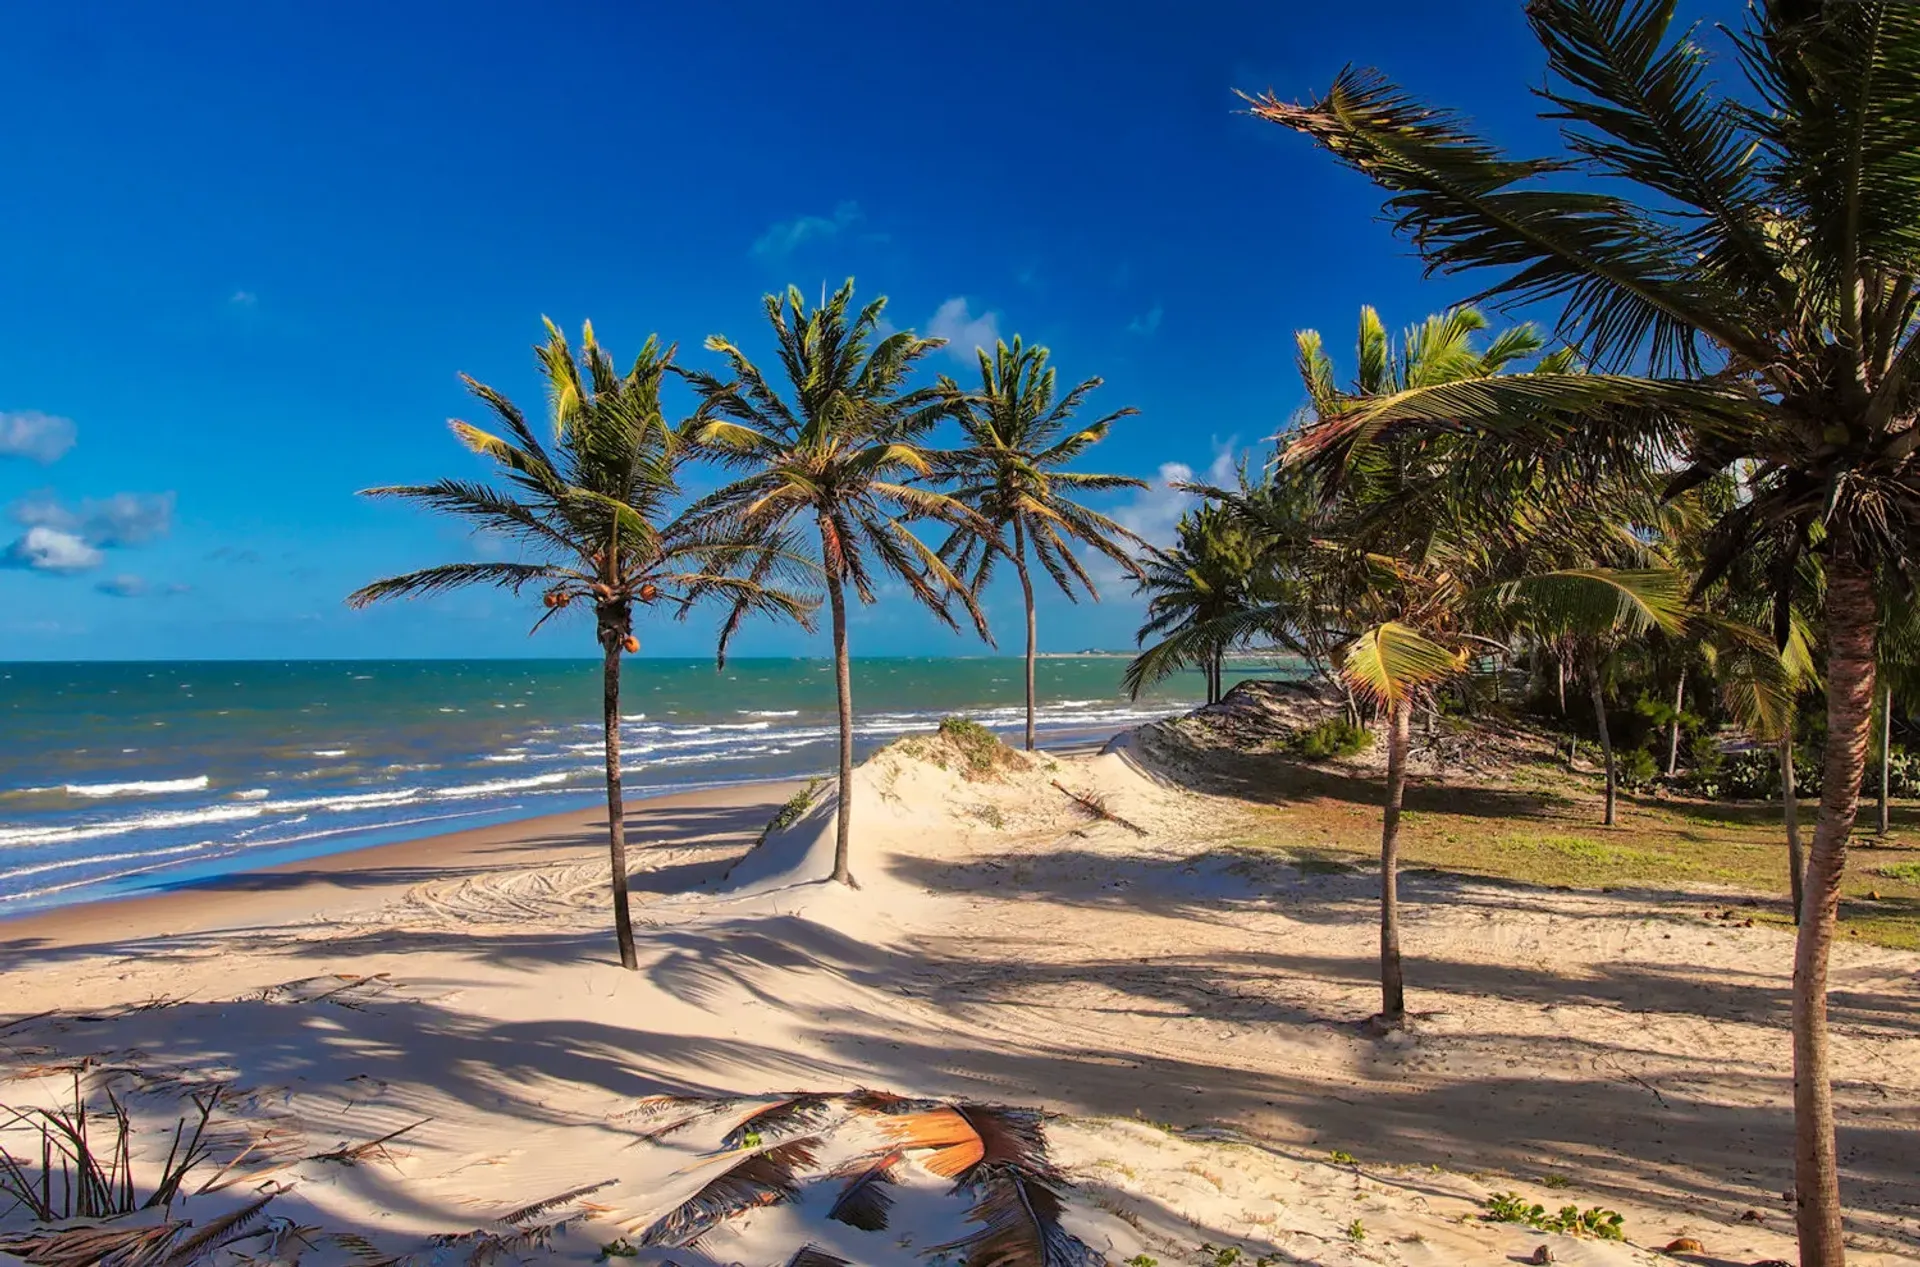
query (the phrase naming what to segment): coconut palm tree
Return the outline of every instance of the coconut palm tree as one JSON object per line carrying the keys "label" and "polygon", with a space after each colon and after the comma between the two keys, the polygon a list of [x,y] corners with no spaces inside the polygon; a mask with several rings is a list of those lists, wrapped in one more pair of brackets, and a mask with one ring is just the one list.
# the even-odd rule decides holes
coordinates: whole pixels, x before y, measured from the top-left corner
{"label": "coconut palm tree", "polygon": [[1269,95],[1250,100],[1254,115],[1303,133],[1386,191],[1388,212],[1436,272],[1483,271],[1487,299],[1563,305],[1562,332],[1607,373],[1421,389],[1361,405],[1320,443],[1341,448],[1390,426],[1473,426],[1534,445],[1580,445],[1599,455],[1651,449],[1688,462],[1681,484],[1751,461],[1753,496],[1720,518],[1707,584],[1761,532],[1790,528],[1794,549],[1825,554],[1828,737],[1821,797],[1796,945],[1793,1003],[1796,1213],[1803,1267],[1835,1267],[1844,1261],[1826,1022],[1828,971],[1847,845],[1856,817],[1873,713],[1877,608],[1873,579],[1885,566],[1904,573],[1920,524],[1920,374],[1920,8],[1899,0],[1754,0],[1736,46],[1755,104],[1717,95],[1706,79],[1707,55],[1685,32],[1673,33],[1671,0],[1531,0],[1526,14],[1548,57],[1543,113],[1561,126],[1567,151],[1549,158],[1515,158],[1374,72],[1347,69],[1320,100],[1294,106]]}
{"label": "coconut palm tree", "polygon": [[[1098,602],[1096,584],[1073,554],[1075,542],[1105,556],[1130,577],[1144,575],[1135,556],[1146,544],[1124,526],[1073,499],[1069,494],[1146,487],[1143,479],[1063,469],[1106,436],[1115,420],[1138,413],[1131,407],[1114,411],[1082,427],[1073,416],[1103,380],[1092,377],[1059,396],[1046,347],[1026,347],[1017,335],[1011,347],[1001,340],[991,355],[979,348],[980,390],[964,396],[959,415],[967,443],[942,464],[941,475],[956,482],[949,495],[978,514],[987,531],[956,530],[939,551],[978,594],[1001,555],[1012,562],[1021,585],[1026,622],[1025,677],[1025,748],[1033,751],[1037,629],[1030,561],[1037,561],[1069,601],[1077,601],[1077,588]],[[957,396],[960,388],[944,378],[941,385]]]}
{"label": "coconut palm tree", "polygon": [[1271,604],[1262,591],[1272,583],[1265,561],[1256,557],[1253,541],[1217,503],[1205,503],[1183,514],[1176,527],[1177,543],[1166,549],[1150,550],[1135,591],[1148,597],[1144,618],[1135,640],[1145,648],[1127,664],[1122,681],[1133,699],[1148,686],[1182,669],[1197,668],[1204,674],[1206,703],[1220,699],[1225,651],[1253,632],[1271,632],[1266,610]]}
{"label": "coconut palm tree", "polygon": [[962,606],[982,637],[990,639],[984,617],[969,588],[908,523],[924,517],[973,531],[985,531],[980,517],[951,496],[908,482],[933,475],[938,454],[923,444],[930,430],[957,408],[952,394],[934,384],[914,389],[906,385],[917,363],[944,342],[902,331],[876,338],[885,297],[849,315],[854,282],[850,279],[821,306],[810,309],[798,289],[764,297],[765,309],[788,386],[784,397],[739,346],[716,334],[706,344],[729,362],[731,381],[701,371],[681,371],[702,397],[703,416],[685,432],[692,445],[742,476],[703,499],[690,513],[698,520],[754,535],[786,531],[809,520],[829,600],[839,716],[838,798],[834,880],[854,886],[849,860],[853,726],[847,611],[848,590],[863,604],[876,602],[882,579],[893,576],[912,598],[951,627],[958,627],[949,605]]}
{"label": "coconut palm tree", "polygon": [[551,403],[551,443],[544,441],[509,398],[464,375],[468,389],[494,413],[498,433],[456,419],[450,426],[461,443],[494,463],[496,483],[458,479],[366,489],[367,496],[401,498],[459,518],[518,546],[519,561],[477,561],[439,565],[372,582],[348,596],[351,607],[481,585],[513,591],[539,585],[546,610],[533,628],[578,605],[591,611],[603,659],[603,726],[610,862],[616,935],[623,967],[637,968],[629,908],[619,730],[621,654],[639,651],[633,627],[636,607],[685,615],[707,598],[725,608],[728,628],[753,612],[809,623],[814,603],[774,583],[801,570],[801,561],[776,532],[731,533],[668,511],[676,490],[675,469],[684,452],[660,408],[659,387],[675,353],[650,336],[627,374],[620,374],[587,325],[577,359],[563,334],[549,321],[546,342],[535,349]]}

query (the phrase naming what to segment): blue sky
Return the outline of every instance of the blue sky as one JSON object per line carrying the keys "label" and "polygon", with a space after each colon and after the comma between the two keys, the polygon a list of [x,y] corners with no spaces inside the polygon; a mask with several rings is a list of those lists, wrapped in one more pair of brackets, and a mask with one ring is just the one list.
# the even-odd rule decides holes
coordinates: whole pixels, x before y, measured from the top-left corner
{"label": "blue sky", "polygon": [[[544,313],[573,331],[587,317],[619,357],[656,330],[701,365],[709,332],[761,348],[761,293],[857,277],[860,295],[890,294],[893,322],[962,339],[1018,333],[1051,346],[1063,377],[1105,376],[1098,404],[1140,408],[1097,453],[1099,467],[1153,477],[1174,462],[1198,472],[1275,432],[1299,406],[1290,336],[1313,325],[1344,349],[1362,302],[1400,326],[1465,294],[1460,282],[1430,281],[1378,220],[1378,198],[1299,139],[1235,113],[1234,87],[1308,96],[1348,61],[1374,64],[1517,146],[1549,144],[1526,96],[1542,65],[1514,2],[1431,5],[1156,4],[518,5],[49,5],[16,9],[0,57],[8,127],[0,136],[0,507],[0,658],[584,655],[587,631],[553,627],[528,642],[529,604],[482,592],[355,614],[340,599],[370,577],[473,553],[461,531],[403,507],[355,498],[359,487],[479,470],[445,432],[446,417],[474,414],[455,377],[462,370],[536,405],[530,350]],[[973,653],[981,649],[896,602],[862,614],[855,653]],[[1043,649],[1129,645],[1138,607],[1119,590],[1099,609],[1042,608]],[[1179,500],[1162,489],[1112,506],[1131,523],[1164,534]],[[641,629],[650,653],[704,654],[711,625]],[[824,644],[771,628],[746,634],[741,653],[802,654]],[[991,595],[1005,650],[1017,650],[1017,599]]]}

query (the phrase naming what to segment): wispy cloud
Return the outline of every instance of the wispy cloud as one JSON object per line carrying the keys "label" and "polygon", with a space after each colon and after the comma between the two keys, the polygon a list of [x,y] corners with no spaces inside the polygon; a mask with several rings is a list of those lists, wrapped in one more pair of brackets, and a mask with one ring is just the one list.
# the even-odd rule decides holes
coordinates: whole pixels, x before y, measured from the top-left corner
{"label": "wispy cloud", "polygon": [[8,546],[0,558],[7,566],[57,574],[70,574],[92,570],[104,563],[104,550],[146,544],[169,532],[175,503],[174,493],[148,494],[123,493],[104,499],[85,499],[76,508],[66,505],[49,492],[41,491],[22,498],[10,508],[10,517],[26,531]]}
{"label": "wispy cloud", "polygon": [[85,499],[71,508],[46,491],[29,494],[11,507],[11,517],[22,526],[42,526],[77,535],[93,545],[104,547],[138,546],[156,539],[170,531],[176,496],[171,492],[154,494],[118,493],[104,499]]}
{"label": "wispy cloud", "polygon": [[[1196,473],[1190,465],[1178,461],[1163,463],[1147,488],[1137,491],[1129,502],[1111,512],[1114,519],[1152,545],[1165,547],[1174,541],[1180,517],[1200,503],[1200,497],[1177,486],[1196,481]],[[1237,435],[1215,443],[1213,457],[1198,481],[1218,486],[1231,486],[1236,478],[1238,457],[1236,447]]]}
{"label": "wispy cloud", "polygon": [[133,574],[121,574],[112,578],[97,582],[94,587],[97,591],[114,597],[127,598],[137,598],[149,592],[148,583],[142,578]]}
{"label": "wispy cloud", "polygon": [[241,289],[233,292],[228,299],[229,305],[238,308],[251,309],[258,306],[259,300],[256,292]]}
{"label": "wispy cloud", "polygon": [[804,215],[792,220],[774,224],[753,243],[752,254],[764,258],[783,259],[807,242],[832,238],[858,223],[863,218],[858,202],[846,201],[837,205],[830,216]]}
{"label": "wispy cloud", "polygon": [[9,545],[0,558],[7,566],[37,571],[67,574],[87,571],[100,565],[104,557],[101,551],[90,545],[76,534],[47,526],[34,526]]}
{"label": "wispy cloud", "polygon": [[975,315],[970,313],[968,300],[964,297],[953,297],[943,302],[925,327],[927,335],[947,340],[946,352],[962,364],[974,364],[976,349],[992,349],[999,340],[998,313],[990,311]]}
{"label": "wispy cloud", "polygon": [[1165,312],[1160,304],[1156,304],[1146,312],[1132,319],[1128,326],[1128,332],[1144,337],[1153,335],[1160,327]]}
{"label": "wispy cloud", "polygon": [[67,418],[31,411],[0,412],[0,457],[18,457],[49,464],[59,459],[74,446],[77,434],[75,424]]}

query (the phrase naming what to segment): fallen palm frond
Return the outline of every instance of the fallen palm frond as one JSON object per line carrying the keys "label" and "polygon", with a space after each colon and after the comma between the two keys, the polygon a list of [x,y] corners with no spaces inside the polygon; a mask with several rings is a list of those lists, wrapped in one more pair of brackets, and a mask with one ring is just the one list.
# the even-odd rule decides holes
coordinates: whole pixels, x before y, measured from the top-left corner
{"label": "fallen palm frond", "polygon": [[408,1125],[376,1138],[357,1145],[350,1145],[344,1141],[337,1149],[313,1155],[307,1160],[336,1162],[347,1165],[354,1165],[371,1157],[391,1163],[393,1158],[384,1145],[430,1122],[432,1118],[423,1118]]}
{"label": "fallen palm frond", "polygon": [[959,1104],[922,1113],[899,1114],[884,1121],[881,1129],[895,1146],[908,1151],[929,1150],[932,1154],[921,1161],[933,1173],[967,1185],[981,1167],[1007,1166],[1050,1178],[1040,1126],[1040,1115],[1031,1111],[977,1104]]}
{"label": "fallen palm frond", "polygon": [[821,1093],[794,1093],[774,1103],[755,1110],[740,1121],[723,1137],[722,1146],[731,1149],[747,1146],[753,1137],[761,1137],[795,1127],[810,1127],[819,1123],[831,1110],[840,1097]]}
{"label": "fallen palm frond", "polygon": [[850,1261],[812,1245],[805,1245],[785,1262],[784,1267],[850,1267]]}
{"label": "fallen palm frond", "polygon": [[1096,793],[1076,793],[1056,780],[1052,780],[1052,785],[1080,807],[1085,813],[1098,820],[1114,823],[1143,837],[1149,835],[1148,830],[1110,810],[1102,797]]}
{"label": "fallen palm frond", "polygon": [[[577,1222],[602,1208],[581,1202],[581,1198],[617,1183],[617,1178],[591,1183],[521,1207],[496,1219],[488,1226],[461,1233],[442,1234],[431,1238],[430,1244],[439,1250],[465,1249],[464,1263],[477,1267],[509,1255],[518,1255],[528,1250],[548,1250],[555,1237]],[[567,1206],[580,1207],[559,1218],[535,1221]],[[446,1262],[445,1254],[435,1254],[434,1262]]]}
{"label": "fallen palm frond", "polygon": [[789,1201],[797,1194],[798,1172],[813,1165],[818,1138],[806,1137],[763,1149],[728,1168],[691,1197],[650,1224],[638,1239],[641,1246],[687,1247],[719,1223],[745,1210]]}
{"label": "fallen palm frond", "polygon": [[123,1227],[94,1223],[0,1235],[0,1251],[37,1267],[185,1267],[203,1260],[222,1246],[242,1238],[274,1195],[270,1193],[197,1229],[189,1220]]}
{"label": "fallen palm frond", "polygon": [[827,1214],[828,1218],[865,1231],[886,1230],[894,1198],[887,1189],[896,1182],[893,1168],[903,1160],[904,1153],[894,1150],[875,1158],[864,1158],[839,1172],[835,1177],[845,1178],[847,1182]]}
{"label": "fallen palm frond", "polygon": [[[72,1105],[49,1109],[0,1109],[9,1116],[0,1127],[27,1126],[39,1135],[37,1182],[31,1170],[33,1158],[17,1158],[0,1147],[0,1196],[10,1197],[42,1223],[77,1218],[113,1218],[141,1209],[171,1207],[186,1176],[209,1157],[204,1133],[220,1098],[217,1090],[191,1097],[199,1116],[188,1133],[188,1118],[178,1119],[170,1151],[153,1190],[142,1200],[135,1191],[131,1142],[133,1130],[127,1109],[111,1085],[102,1084],[107,1111],[90,1113],[81,1067],[72,1069]],[[98,1125],[104,1118],[109,1136],[103,1140]]]}
{"label": "fallen palm frond", "polygon": [[965,1250],[964,1267],[1090,1267],[1105,1260],[1061,1226],[1062,1198],[1049,1180],[1013,1167],[988,1169],[981,1177],[983,1194],[968,1216],[983,1227],[969,1237],[929,1248],[925,1253],[935,1255],[956,1250]]}

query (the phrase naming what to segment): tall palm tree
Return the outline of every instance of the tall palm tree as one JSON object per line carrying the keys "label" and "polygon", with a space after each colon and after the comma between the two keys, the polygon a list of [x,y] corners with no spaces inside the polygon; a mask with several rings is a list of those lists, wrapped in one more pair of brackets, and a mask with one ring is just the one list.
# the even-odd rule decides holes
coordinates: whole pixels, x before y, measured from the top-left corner
{"label": "tall palm tree", "polygon": [[917,363],[945,341],[899,331],[874,340],[886,300],[882,297],[849,316],[854,283],[851,278],[820,307],[809,309],[799,290],[764,297],[765,309],[788,386],[784,397],[738,345],[717,334],[706,342],[730,364],[731,382],[706,372],[681,371],[703,398],[703,418],[685,431],[693,446],[743,475],[700,501],[691,513],[702,522],[731,525],[751,535],[783,532],[810,519],[830,608],[839,718],[838,797],[834,880],[854,886],[849,860],[853,727],[846,593],[873,604],[883,577],[894,576],[914,599],[950,626],[957,627],[949,604],[962,605],[982,637],[989,637],[984,617],[968,587],[908,525],[921,517],[977,531],[983,527],[975,512],[943,493],[907,482],[932,475],[938,455],[923,444],[929,431],[956,408],[952,395],[935,384],[913,389],[906,385]]}
{"label": "tall palm tree", "polygon": [[[1135,555],[1146,544],[1122,525],[1073,499],[1067,494],[1146,487],[1143,479],[1064,470],[1107,434],[1115,420],[1138,413],[1129,406],[1081,427],[1072,417],[1103,379],[1092,377],[1059,396],[1046,347],[1026,347],[1017,335],[1011,347],[1001,340],[991,355],[979,348],[980,390],[966,396],[959,416],[967,444],[942,464],[941,475],[958,482],[949,495],[978,514],[986,531],[957,530],[939,551],[978,593],[1002,554],[1012,562],[1021,585],[1026,622],[1025,679],[1025,748],[1033,751],[1037,628],[1030,559],[1038,562],[1069,601],[1077,601],[1076,587],[1098,602],[1096,584],[1073,554],[1076,542],[1105,556],[1134,578],[1143,574]],[[958,387],[944,378],[941,386],[958,395]]]}
{"label": "tall palm tree", "polygon": [[[1337,668],[1347,688],[1373,701],[1386,716],[1388,763],[1381,850],[1381,1023],[1401,1024],[1405,1009],[1397,901],[1398,840],[1414,705],[1441,684],[1465,672],[1475,653],[1506,652],[1506,635],[1517,625],[1577,632],[1593,640],[1679,626],[1679,580],[1672,572],[1646,569],[1627,515],[1643,498],[1633,477],[1594,484],[1580,470],[1518,464],[1497,448],[1466,441],[1414,443],[1387,441],[1320,484],[1329,519],[1320,564],[1333,615],[1349,632]],[[1542,349],[1543,339],[1529,324],[1511,328],[1480,344],[1489,322],[1476,308],[1451,309],[1409,329],[1396,349],[1374,309],[1361,309],[1355,380],[1342,389],[1318,331],[1297,334],[1298,366],[1312,415],[1285,455],[1291,463],[1313,453],[1312,437],[1362,403],[1422,387],[1490,383],[1509,375]],[[1571,366],[1564,351],[1541,356],[1530,373],[1560,374]],[[1610,562],[1641,565],[1637,570],[1606,568]],[[1609,759],[1609,822],[1611,818],[1612,765]]]}
{"label": "tall palm tree", "polygon": [[579,604],[590,609],[603,658],[603,723],[609,847],[616,936],[623,967],[637,968],[629,907],[619,735],[621,655],[640,649],[632,630],[636,606],[672,611],[684,618],[701,599],[715,599],[726,608],[729,628],[752,612],[809,622],[814,603],[770,582],[795,574],[799,561],[778,533],[733,533],[669,512],[682,448],[660,410],[659,387],[674,355],[650,336],[628,373],[621,375],[588,324],[577,359],[561,331],[548,321],[546,343],[535,348],[551,404],[551,443],[544,442],[518,408],[498,391],[463,375],[469,390],[491,410],[503,435],[455,419],[451,430],[467,447],[495,463],[496,484],[449,477],[429,484],[373,487],[365,495],[405,499],[463,520],[517,544],[522,560],[462,562],[435,566],[372,582],[348,596],[354,608],[389,599],[430,595],[478,584],[518,592],[530,585],[542,586],[545,611],[533,628]]}
{"label": "tall palm tree", "polygon": [[1796,948],[1793,1005],[1796,1215],[1803,1267],[1834,1267],[1845,1262],[1826,1025],[1828,970],[1848,841],[1856,818],[1874,708],[1877,607],[1873,579],[1883,565],[1904,572],[1920,526],[1920,327],[1920,8],[1902,0],[1754,0],[1736,53],[1758,104],[1716,95],[1706,79],[1707,54],[1684,32],[1672,32],[1672,0],[1532,0],[1526,14],[1549,60],[1544,115],[1561,124],[1567,152],[1551,158],[1515,158],[1372,71],[1344,70],[1323,98],[1305,105],[1251,98],[1253,114],[1305,134],[1388,193],[1387,209],[1435,271],[1488,270],[1487,298],[1563,304],[1563,332],[1608,373],[1459,390],[1421,389],[1357,408],[1328,447],[1363,439],[1387,425],[1478,427],[1538,445],[1580,444],[1599,454],[1652,448],[1690,461],[1683,483],[1749,460],[1754,495],[1722,517],[1707,582],[1763,529],[1791,528],[1794,548],[1825,553],[1828,747]]}

